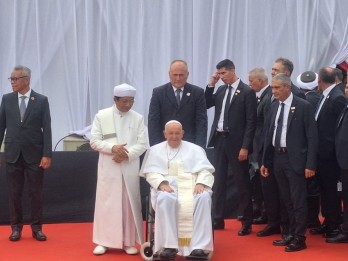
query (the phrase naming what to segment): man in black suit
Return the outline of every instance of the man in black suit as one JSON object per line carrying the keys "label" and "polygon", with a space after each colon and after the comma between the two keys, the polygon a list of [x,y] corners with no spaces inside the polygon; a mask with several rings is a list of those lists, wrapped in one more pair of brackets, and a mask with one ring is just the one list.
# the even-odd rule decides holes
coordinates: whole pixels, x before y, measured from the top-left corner
{"label": "man in black suit", "polygon": [[255,177],[252,179],[254,191],[254,205],[257,198],[257,195],[255,198],[255,189],[259,181],[261,188],[261,197],[264,202],[265,212],[258,218],[254,219],[253,223],[258,224],[267,223],[267,226],[262,230],[257,233],[257,236],[262,237],[268,236],[274,234],[280,233],[280,211],[279,209],[280,205],[279,194],[277,184],[273,174],[269,178],[260,177],[259,167],[261,167],[264,136],[264,121],[267,116],[271,102],[270,102],[272,94],[270,85],[268,83],[268,78],[264,68],[255,68],[249,72],[249,84],[256,93],[257,101],[257,122],[256,129],[253,141],[253,152],[249,157],[250,165],[255,167]]}
{"label": "man in black suit", "polygon": [[[320,206],[320,195],[318,182],[316,175],[314,177],[307,179],[307,190],[308,214],[307,223],[308,228],[317,228],[321,226],[319,218]],[[318,103],[320,99],[321,95],[318,90],[318,74],[312,71],[305,71],[297,77],[297,85],[300,89],[305,95],[307,100],[312,106],[314,112],[316,111]]]}
{"label": "man in black suit", "polygon": [[[250,234],[253,216],[250,178],[248,170],[248,157],[252,150],[252,146],[253,138],[256,126],[256,99],[255,92],[238,78],[235,72],[235,67],[232,61],[226,59],[218,63],[216,67],[217,71],[213,74],[207,87],[205,93],[207,108],[215,107],[215,113],[208,144],[208,147],[214,147],[215,180],[213,188],[214,224],[214,229],[224,229],[224,214],[226,190],[226,182],[228,175],[232,175],[239,194],[239,204],[240,210],[243,216],[242,221],[242,228],[237,234],[241,236]],[[214,94],[215,85],[220,78],[224,83]]]}
{"label": "man in black suit", "polygon": [[319,139],[318,162],[317,175],[321,196],[321,207],[322,215],[325,217],[324,222],[322,227],[318,229],[312,228],[309,233],[316,234],[324,234],[325,237],[332,237],[338,234],[341,221],[341,203],[339,195],[337,192],[337,184],[340,174],[340,169],[337,162],[335,151],[334,140],[337,120],[347,103],[346,98],[340,89],[336,88],[335,75],[336,77],[335,68],[325,67],[320,69],[318,82],[319,88],[322,92],[322,98],[319,102],[315,115],[317,123]]}
{"label": "man in black suit", "polygon": [[[342,231],[336,236],[331,238],[327,238],[326,241],[328,243],[348,243],[348,104],[343,110],[341,114],[338,119],[336,130],[335,139],[335,151],[337,156],[337,160],[339,165],[341,169],[342,195],[344,210],[343,218]],[[345,88],[346,97],[348,97],[348,82]]]}
{"label": "man in black suit", "polygon": [[307,204],[306,179],[315,175],[318,138],[316,126],[312,107],[308,102],[293,95],[291,91],[291,79],[286,75],[282,73],[273,77],[272,82],[272,92],[275,99],[279,101],[271,104],[270,111],[265,124],[266,131],[263,156],[263,164],[260,170],[262,176],[268,177],[270,173],[269,170],[273,168],[273,173],[277,181],[280,194],[285,206],[289,220],[289,234],[282,239],[273,241],[273,245],[280,246],[285,246],[285,251],[289,252],[298,251],[306,248],[305,235],[307,225],[306,221],[307,215]]}
{"label": "man in black suit", "polygon": [[163,130],[166,123],[171,120],[176,120],[182,123],[184,131],[183,141],[184,140],[194,143],[204,148],[206,147],[207,131],[207,114],[204,93],[203,89],[186,82],[189,75],[187,64],[184,60],[174,60],[171,64],[169,74],[170,82],[159,87],[153,89],[152,96],[149,108],[148,123],[150,145],[152,146],[165,140],[163,134]]}
{"label": "man in black suit", "polygon": [[30,88],[30,84],[31,72],[29,68],[22,66],[16,66],[11,74],[10,81],[14,92],[3,95],[0,110],[0,145],[4,138],[8,193],[9,197],[10,216],[12,232],[9,238],[12,241],[19,241],[23,225],[22,208],[22,196],[25,179],[28,184],[28,189],[31,206],[31,217],[30,222],[32,231],[32,235],[36,240],[45,241],[46,237],[42,230],[42,191],[44,170],[50,167],[51,163],[52,149],[51,122],[49,106],[47,97],[37,93]]}
{"label": "man in black suit", "polygon": [[[284,73],[285,74],[290,78],[294,67],[292,62],[288,59],[280,57],[281,58],[276,59],[275,62],[272,67],[272,71],[271,73],[272,77],[280,73]],[[299,97],[304,99],[306,98],[304,94],[300,91],[298,87],[291,82],[291,90],[293,94]]]}

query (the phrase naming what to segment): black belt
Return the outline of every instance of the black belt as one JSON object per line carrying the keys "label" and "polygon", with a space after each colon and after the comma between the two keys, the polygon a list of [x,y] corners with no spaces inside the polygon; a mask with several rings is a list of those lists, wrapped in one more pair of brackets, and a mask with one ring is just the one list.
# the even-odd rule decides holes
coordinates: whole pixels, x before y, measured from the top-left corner
{"label": "black belt", "polygon": [[229,132],[224,132],[216,131],[216,136],[221,136],[219,137],[227,138],[229,136]]}
{"label": "black belt", "polygon": [[278,147],[280,148],[275,148],[275,151],[279,154],[283,154],[288,152],[287,147]]}

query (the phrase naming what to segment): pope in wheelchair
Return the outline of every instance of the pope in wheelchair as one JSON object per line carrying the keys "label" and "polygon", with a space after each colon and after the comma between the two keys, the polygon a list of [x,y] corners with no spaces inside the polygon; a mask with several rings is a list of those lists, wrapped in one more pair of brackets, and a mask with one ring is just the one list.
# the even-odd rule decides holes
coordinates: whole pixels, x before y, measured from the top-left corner
{"label": "pope in wheelchair", "polygon": [[184,141],[182,139],[184,131],[180,122],[176,121],[169,121],[165,126],[164,134],[166,141],[151,147],[145,157],[142,169],[142,173],[151,187],[151,203],[155,212],[153,260],[174,260],[177,254],[185,256],[192,259],[199,259],[206,260],[213,251],[213,237],[211,213],[212,195],[212,186],[214,182],[214,177],[212,174],[215,170],[209,161],[204,150],[200,147],[192,143]]}

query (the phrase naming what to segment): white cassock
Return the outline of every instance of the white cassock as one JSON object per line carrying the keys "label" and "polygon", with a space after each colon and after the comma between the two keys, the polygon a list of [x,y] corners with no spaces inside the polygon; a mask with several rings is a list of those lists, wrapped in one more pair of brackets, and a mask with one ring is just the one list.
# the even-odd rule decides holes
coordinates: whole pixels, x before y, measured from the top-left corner
{"label": "white cassock", "polygon": [[[141,204],[139,184],[139,177],[140,155],[146,150],[147,144],[143,117],[135,111],[131,110],[126,113],[119,112],[115,106],[101,110],[96,115],[92,127],[90,144],[94,150],[99,151],[98,175],[93,230],[93,242],[102,246],[121,249],[125,246],[134,246],[135,242],[139,243],[143,243]],[[122,144],[126,144],[129,160],[117,164],[113,159],[112,146]]]}
{"label": "white cassock", "polygon": [[[182,141],[180,146],[176,149],[170,148],[166,141],[150,148],[145,157],[141,172],[151,186],[151,199],[152,205],[155,211],[155,234],[154,253],[164,248],[174,248],[179,250],[178,254],[186,256],[190,254],[194,249],[201,249],[206,252],[213,251],[213,245],[211,213],[211,197],[212,193],[211,188],[215,179],[212,174],[215,170],[207,158],[205,151],[200,147],[190,142]],[[157,190],[162,181],[167,181],[174,191],[173,193],[164,192]],[[198,183],[209,187],[202,193],[193,195],[194,189]]]}

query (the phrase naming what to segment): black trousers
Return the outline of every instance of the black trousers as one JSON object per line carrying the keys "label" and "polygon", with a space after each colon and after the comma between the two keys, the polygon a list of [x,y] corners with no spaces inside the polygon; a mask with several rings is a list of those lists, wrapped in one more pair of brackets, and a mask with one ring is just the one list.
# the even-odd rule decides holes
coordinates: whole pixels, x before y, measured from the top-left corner
{"label": "black trousers", "polygon": [[251,226],[253,217],[252,196],[252,190],[249,172],[249,165],[248,160],[242,161],[242,162],[238,160],[239,151],[235,153],[231,152],[231,145],[228,141],[228,137],[217,136],[214,149],[214,163],[215,167],[213,191],[214,220],[218,222],[222,221],[224,217],[226,190],[230,188],[226,187],[227,176],[232,175],[235,182],[234,186],[237,188],[239,202],[238,206],[239,212],[243,216],[242,220],[242,224],[246,226]]}
{"label": "black trousers", "polygon": [[341,199],[337,190],[337,182],[340,176],[341,171],[336,160],[330,160],[318,159],[317,168],[317,178],[320,188],[321,204],[321,208],[322,214],[325,218],[325,224],[330,228],[336,228],[340,225],[341,221]]}
{"label": "black trousers", "polygon": [[30,223],[33,231],[41,230],[42,225],[41,221],[42,217],[42,198],[43,176],[44,171],[40,166],[39,168],[39,163],[32,164],[28,164],[21,155],[18,160],[14,163],[6,163],[7,185],[9,200],[9,206],[10,220],[12,229],[16,229],[21,230],[23,226],[22,199],[23,191],[26,180],[28,187],[28,191],[31,207],[31,214]]}
{"label": "black trousers", "polygon": [[342,230],[343,232],[348,234],[348,169],[346,169],[341,171],[342,192],[342,197],[344,209],[343,219]]}
{"label": "black trousers", "polygon": [[281,219],[280,196],[278,188],[278,185],[274,175],[273,170],[270,170],[270,175],[267,177],[261,177],[261,184],[262,188],[265,207],[268,221],[268,225],[274,227],[279,227],[281,223]]}
{"label": "black trousers", "polygon": [[307,226],[307,185],[305,176],[304,172],[302,173],[298,173],[294,171],[290,164],[288,154],[284,153],[280,154],[275,152],[274,157],[274,172],[277,182],[282,201],[286,209],[289,221],[289,234],[299,237],[304,238]]}

